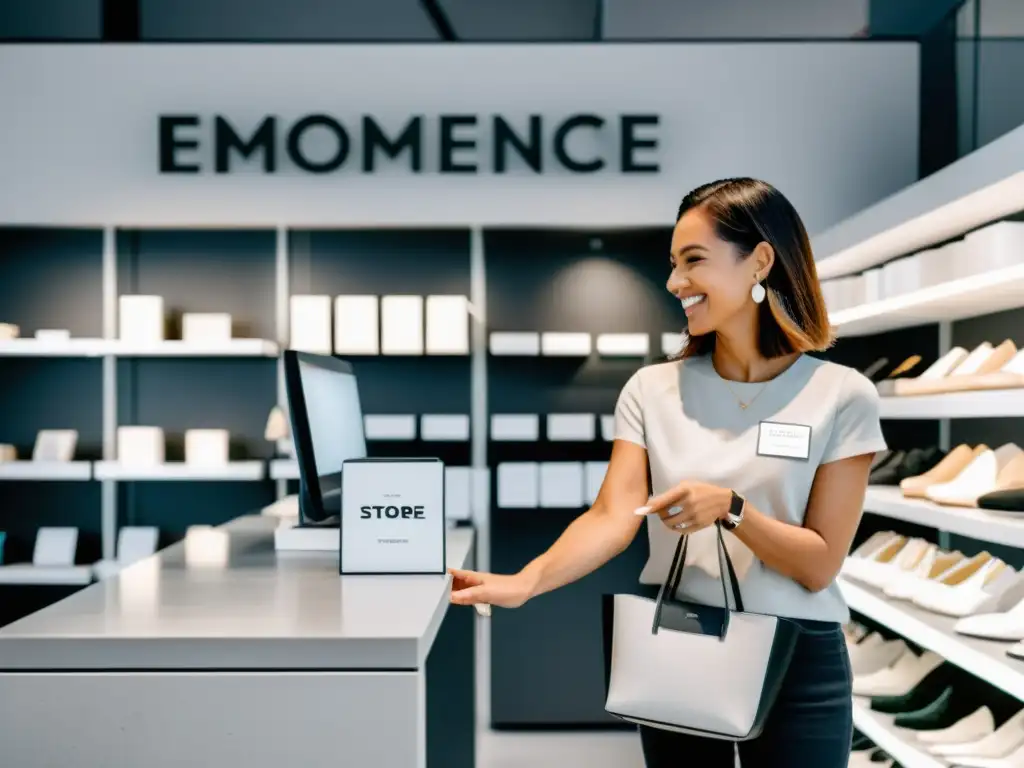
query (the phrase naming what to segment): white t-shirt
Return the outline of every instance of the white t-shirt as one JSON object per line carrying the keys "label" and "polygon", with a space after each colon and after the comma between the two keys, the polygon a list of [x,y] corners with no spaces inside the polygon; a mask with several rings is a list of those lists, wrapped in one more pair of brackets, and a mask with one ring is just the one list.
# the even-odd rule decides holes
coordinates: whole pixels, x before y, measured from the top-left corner
{"label": "white t-shirt", "polygon": [[[662,493],[683,480],[700,481],[735,490],[766,515],[793,524],[802,525],[816,469],[822,464],[887,448],[880,426],[878,391],[868,379],[853,369],[804,355],[768,383],[727,382],[718,375],[709,355],[643,367],[628,380],[619,397],[615,416],[615,437],[647,448],[654,494]],[[723,534],[738,577],[746,611],[803,619],[846,622],[850,615],[837,583],[816,594],[766,566],[730,531]],[[714,527],[692,534],[678,597],[720,606],[723,600]],[[810,426],[808,459],[758,455],[758,435],[761,421]],[[679,534],[668,529],[658,516],[647,519],[651,555],[639,578],[643,584],[663,584]],[[741,409],[737,398],[750,405]]]}

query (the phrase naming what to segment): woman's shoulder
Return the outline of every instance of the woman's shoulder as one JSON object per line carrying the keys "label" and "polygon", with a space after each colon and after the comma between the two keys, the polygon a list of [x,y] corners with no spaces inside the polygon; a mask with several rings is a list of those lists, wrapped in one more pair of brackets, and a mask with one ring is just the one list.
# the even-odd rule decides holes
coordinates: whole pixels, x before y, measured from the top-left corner
{"label": "woman's shoulder", "polygon": [[876,385],[867,377],[857,369],[831,361],[824,360],[817,358],[809,358],[815,367],[814,375],[824,377],[837,392],[841,402],[856,401],[877,401],[879,394]]}

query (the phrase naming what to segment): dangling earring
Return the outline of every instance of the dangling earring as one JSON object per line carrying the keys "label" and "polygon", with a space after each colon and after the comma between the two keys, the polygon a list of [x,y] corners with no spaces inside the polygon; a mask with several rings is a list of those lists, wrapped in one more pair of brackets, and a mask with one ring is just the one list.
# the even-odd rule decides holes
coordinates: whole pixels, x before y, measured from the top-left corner
{"label": "dangling earring", "polygon": [[757,305],[763,302],[766,296],[766,290],[759,280],[753,286],[751,290],[751,295],[753,300]]}

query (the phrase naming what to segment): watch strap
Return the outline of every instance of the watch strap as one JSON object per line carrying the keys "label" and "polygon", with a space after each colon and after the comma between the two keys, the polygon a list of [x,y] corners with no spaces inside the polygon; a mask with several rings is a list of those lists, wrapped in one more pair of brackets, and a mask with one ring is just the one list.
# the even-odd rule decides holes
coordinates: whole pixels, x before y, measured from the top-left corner
{"label": "watch strap", "polygon": [[742,520],[745,499],[735,491],[732,491],[730,506],[726,519],[722,520],[722,526],[729,530],[734,530]]}

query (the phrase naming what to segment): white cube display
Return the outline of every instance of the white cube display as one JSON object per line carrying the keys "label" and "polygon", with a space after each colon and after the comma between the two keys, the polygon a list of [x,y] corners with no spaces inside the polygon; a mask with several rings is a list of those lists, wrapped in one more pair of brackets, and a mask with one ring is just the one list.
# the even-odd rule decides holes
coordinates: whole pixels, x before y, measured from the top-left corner
{"label": "white cube display", "polygon": [[464,414],[428,414],[421,417],[420,435],[424,441],[467,441],[470,436],[470,425],[469,416]]}
{"label": "white cube display", "polygon": [[595,418],[593,414],[580,414],[571,413],[567,414],[548,414],[547,419],[547,439],[551,441],[591,441],[595,439]]}
{"label": "white cube display", "polygon": [[331,298],[325,295],[292,295],[290,299],[290,336],[289,347],[294,350],[318,354],[330,354],[332,350],[331,327]]}
{"label": "white cube display", "polygon": [[380,310],[378,297],[374,295],[340,295],[335,298],[334,329],[334,351],[338,354],[367,355],[377,355],[380,351]]}
{"label": "white cube display", "polygon": [[431,295],[426,298],[426,353],[432,355],[464,355],[469,353],[469,324],[468,301],[465,296],[451,295]]}
{"label": "white cube display", "polygon": [[584,471],[585,471],[584,485],[585,489],[585,501],[588,505],[592,505],[596,500],[599,493],[608,468],[608,462],[586,462]]}
{"label": "white cube display", "polygon": [[666,332],[661,334],[661,347],[663,355],[669,356],[673,356],[681,351],[683,340],[682,332]]}
{"label": "white cube display", "polygon": [[185,462],[191,466],[208,468],[226,466],[229,462],[229,452],[230,436],[228,430],[220,429],[190,429],[185,432]]}
{"label": "white cube display", "polygon": [[142,426],[122,426],[117,429],[117,453],[118,461],[121,465],[142,468],[162,465],[165,461],[165,442],[163,429],[158,427]]}
{"label": "white cube display", "polygon": [[74,565],[79,533],[79,529],[72,527],[41,527],[38,531],[34,548],[32,562],[34,566],[64,567]]}
{"label": "white cube display", "polygon": [[645,333],[606,333],[597,335],[596,346],[599,355],[612,357],[621,356],[643,357],[649,353],[650,341],[649,335]]}
{"label": "white cube display", "polygon": [[410,414],[388,415],[371,414],[364,416],[364,428],[366,440],[396,440],[400,441],[416,439],[416,417]]}
{"label": "white cube display", "polygon": [[492,414],[490,433],[491,439],[495,441],[535,441],[539,439],[539,416],[535,414]]}
{"label": "white cube display", "polygon": [[505,462],[499,464],[497,470],[497,503],[500,508],[536,508],[539,504],[539,465],[535,462]]}
{"label": "white cube display", "polygon": [[584,488],[584,468],[582,462],[542,462],[539,470],[540,484],[540,506],[546,508],[562,508],[573,509],[583,506]]}
{"label": "white cube display", "polygon": [[40,329],[35,332],[34,337],[37,341],[49,344],[58,344],[67,342],[71,339],[70,331],[66,329]]}
{"label": "white cube display", "polygon": [[462,466],[447,466],[445,470],[445,515],[447,519],[465,520],[471,518],[472,491],[473,479],[472,467]]}
{"label": "white cube display", "polygon": [[540,354],[540,334],[536,332],[491,332],[489,343],[490,354],[497,356],[536,356]]}
{"label": "white cube display", "polygon": [[32,460],[42,462],[69,462],[73,460],[79,433],[75,430],[40,430],[37,434],[33,452]]}
{"label": "white cube display", "polygon": [[7,323],[0,323],[0,341],[5,341],[17,339],[20,334],[20,329],[18,325]]}
{"label": "white cube display", "polygon": [[382,352],[386,355],[422,355],[424,351],[424,331],[423,300],[422,296],[406,295],[389,295],[381,299]]}
{"label": "white cube display", "polygon": [[154,295],[123,295],[119,297],[118,336],[120,340],[145,345],[156,345],[165,340],[165,310],[163,297]]}
{"label": "white cube display", "polygon": [[568,356],[573,357],[578,356],[585,357],[590,355],[592,347],[591,337],[589,333],[579,332],[544,332],[541,337],[541,351],[544,356]]}
{"label": "white cube display", "polygon": [[182,341],[199,346],[210,346],[230,342],[232,338],[232,316],[227,313],[184,313],[182,319]]}
{"label": "white cube display", "polygon": [[600,415],[601,430],[602,440],[610,442],[614,440],[615,436],[615,418],[613,414]]}

